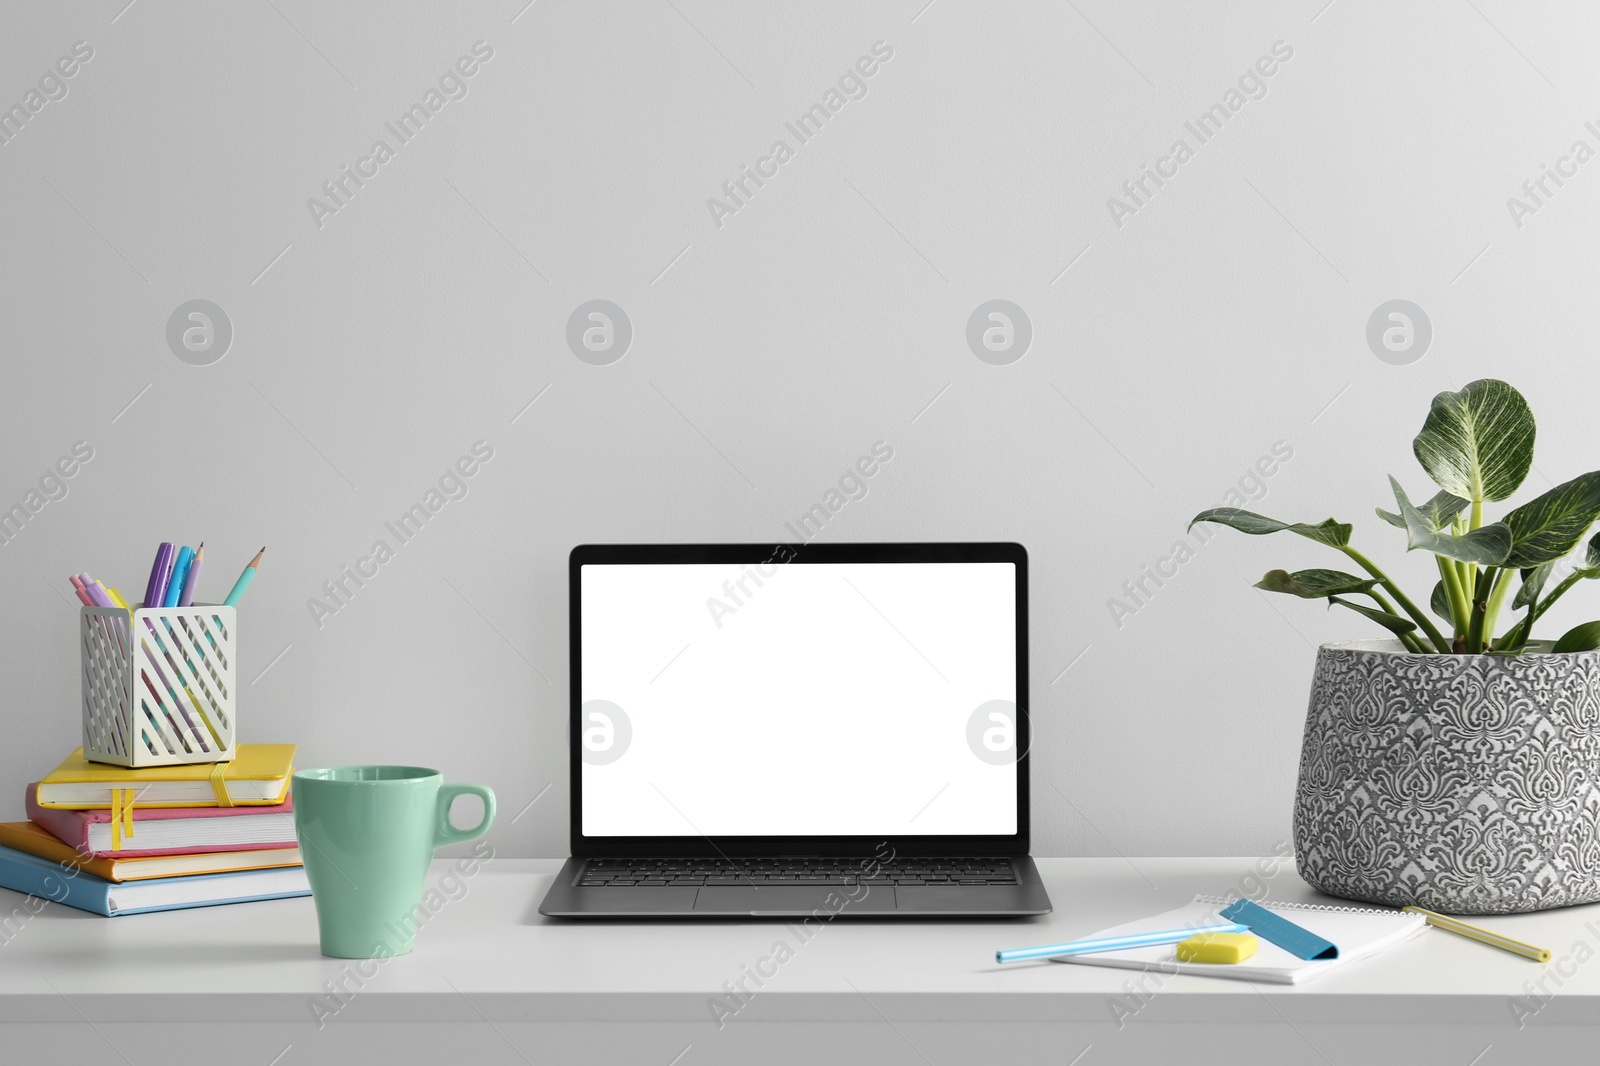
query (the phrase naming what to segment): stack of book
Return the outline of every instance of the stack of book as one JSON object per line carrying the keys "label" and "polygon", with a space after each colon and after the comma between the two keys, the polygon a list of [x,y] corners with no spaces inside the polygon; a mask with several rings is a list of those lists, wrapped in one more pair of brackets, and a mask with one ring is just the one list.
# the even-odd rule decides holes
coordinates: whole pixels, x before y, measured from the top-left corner
{"label": "stack of book", "polygon": [[41,781],[27,786],[27,822],[0,823],[0,886],[109,917],[310,894],[297,845],[289,785],[295,749],[294,745],[240,745],[233,762],[129,769],[86,761],[78,750]]}

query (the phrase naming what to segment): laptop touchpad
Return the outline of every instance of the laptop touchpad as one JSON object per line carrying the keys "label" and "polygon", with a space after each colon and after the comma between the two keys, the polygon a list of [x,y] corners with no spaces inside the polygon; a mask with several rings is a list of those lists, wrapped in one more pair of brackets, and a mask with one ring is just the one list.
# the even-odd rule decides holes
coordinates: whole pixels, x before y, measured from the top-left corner
{"label": "laptop touchpad", "polygon": [[611,889],[585,890],[570,893],[570,908],[572,912],[593,913],[638,913],[657,914],[690,911],[695,892],[702,890],[691,887],[670,887],[639,887]]}
{"label": "laptop touchpad", "polygon": [[894,889],[888,886],[873,888],[860,898],[853,901],[840,889],[818,886],[762,886],[701,887],[693,910],[761,915],[811,915],[818,910],[824,915],[834,912],[846,915],[860,913],[891,911],[895,909]]}

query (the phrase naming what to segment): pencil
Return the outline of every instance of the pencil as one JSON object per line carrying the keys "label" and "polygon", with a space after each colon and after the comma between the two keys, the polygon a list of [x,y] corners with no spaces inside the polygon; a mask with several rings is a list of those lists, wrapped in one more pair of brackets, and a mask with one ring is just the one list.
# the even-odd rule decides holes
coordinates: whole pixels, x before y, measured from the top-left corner
{"label": "pencil", "polygon": [[1242,933],[1250,931],[1248,926],[1229,921],[1187,928],[1077,941],[1029,948],[1003,950],[995,952],[996,962],[1003,963],[1032,959],[1107,952],[1134,948],[1177,943],[1196,935],[1210,933]]}
{"label": "pencil", "polygon": [[1405,906],[1402,911],[1418,914],[1424,917],[1428,924],[1456,935],[1482,943],[1519,956],[1543,963],[1550,961],[1551,953],[1548,949],[1541,948],[1494,933],[1482,928],[1415,906]]}
{"label": "pencil", "polygon": [[265,550],[264,546],[251,560],[241,574],[223,602],[228,606],[236,606],[245,591],[249,586],[254,578]]}
{"label": "pencil", "polygon": [[178,606],[192,606],[199,575],[203,566],[204,554],[204,545],[203,540],[196,550],[186,573],[179,600]]}

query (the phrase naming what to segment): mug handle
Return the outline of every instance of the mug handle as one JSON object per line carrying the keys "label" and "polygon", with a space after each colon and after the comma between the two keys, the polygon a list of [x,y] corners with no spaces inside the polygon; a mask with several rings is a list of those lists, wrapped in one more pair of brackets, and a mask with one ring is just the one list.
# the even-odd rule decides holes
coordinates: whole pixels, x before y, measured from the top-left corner
{"label": "mug handle", "polygon": [[[496,811],[496,799],[493,790],[486,786],[473,784],[442,784],[437,794],[437,816],[434,837],[434,848],[466,842],[480,837],[486,833],[492,824]],[[484,802],[484,813],[481,823],[472,829],[458,830],[451,824],[450,812],[454,799],[461,795],[476,795]]]}

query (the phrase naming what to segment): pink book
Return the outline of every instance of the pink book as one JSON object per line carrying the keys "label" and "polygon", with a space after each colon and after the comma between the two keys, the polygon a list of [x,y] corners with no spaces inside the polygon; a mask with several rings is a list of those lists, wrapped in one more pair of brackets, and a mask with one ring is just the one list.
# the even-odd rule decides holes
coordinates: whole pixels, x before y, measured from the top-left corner
{"label": "pink book", "polygon": [[113,850],[109,809],[73,810],[41,807],[36,801],[37,782],[26,787],[26,808],[30,820],[77,851],[101,857],[126,858],[293,847],[297,844],[291,795],[282,804],[226,807],[134,808],[135,832],[123,835],[124,848]]}

